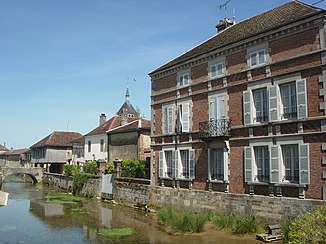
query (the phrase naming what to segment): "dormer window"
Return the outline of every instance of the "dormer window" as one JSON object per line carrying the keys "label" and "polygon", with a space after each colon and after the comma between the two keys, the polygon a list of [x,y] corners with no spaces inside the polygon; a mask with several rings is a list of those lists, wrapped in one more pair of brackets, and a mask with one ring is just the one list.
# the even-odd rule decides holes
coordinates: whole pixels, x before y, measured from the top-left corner
{"label": "dormer window", "polygon": [[188,85],[190,82],[190,74],[188,73],[184,73],[180,75],[179,76],[179,87],[182,87]]}
{"label": "dormer window", "polygon": [[266,63],[266,52],[263,48],[263,50],[261,50],[254,52],[250,53],[250,62],[249,60],[250,67],[258,66]]}

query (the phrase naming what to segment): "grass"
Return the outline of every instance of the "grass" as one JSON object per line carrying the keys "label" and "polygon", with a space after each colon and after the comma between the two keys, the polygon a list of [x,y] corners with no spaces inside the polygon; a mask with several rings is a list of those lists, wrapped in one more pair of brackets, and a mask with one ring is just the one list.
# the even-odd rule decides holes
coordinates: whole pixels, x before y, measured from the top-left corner
{"label": "grass", "polygon": [[208,212],[197,213],[176,208],[170,207],[165,207],[158,210],[157,215],[160,221],[164,224],[172,228],[171,232],[194,232],[198,233],[202,231],[203,231],[205,223],[209,220],[210,216],[210,213]]}
{"label": "grass", "polygon": [[75,196],[71,194],[65,193],[53,193],[55,194],[50,194],[45,197],[47,200],[47,202],[56,203],[70,203],[75,204],[81,201],[82,198],[78,196]]}
{"label": "grass", "polygon": [[263,232],[265,231],[266,223],[261,219],[252,214],[240,216],[237,216],[233,214],[220,213],[216,214],[215,214],[213,218],[213,222],[219,229],[224,230],[231,233],[240,235],[247,234],[251,234],[259,232]]}
{"label": "grass", "polygon": [[123,237],[130,236],[134,234],[134,230],[131,228],[113,228],[111,229],[104,229],[100,230],[98,234],[101,235],[108,237]]}

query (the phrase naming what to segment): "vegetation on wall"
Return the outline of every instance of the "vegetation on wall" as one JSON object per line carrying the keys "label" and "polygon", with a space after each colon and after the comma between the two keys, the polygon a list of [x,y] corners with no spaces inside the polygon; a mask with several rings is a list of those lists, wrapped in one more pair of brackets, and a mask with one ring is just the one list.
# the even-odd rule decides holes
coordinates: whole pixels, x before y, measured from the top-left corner
{"label": "vegetation on wall", "polygon": [[83,167],[83,171],[86,173],[90,174],[97,175],[98,171],[98,169],[97,162],[93,161],[88,161],[87,163],[86,161]]}
{"label": "vegetation on wall", "polygon": [[93,175],[86,173],[82,172],[78,172],[74,175],[73,182],[73,194],[80,194],[89,177]]}
{"label": "vegetation on wall", "polygon": [[75,174],[78,170],[78,166],[74,165],[65,164],[64,167],[64,174],[70,176],[76,175]]}

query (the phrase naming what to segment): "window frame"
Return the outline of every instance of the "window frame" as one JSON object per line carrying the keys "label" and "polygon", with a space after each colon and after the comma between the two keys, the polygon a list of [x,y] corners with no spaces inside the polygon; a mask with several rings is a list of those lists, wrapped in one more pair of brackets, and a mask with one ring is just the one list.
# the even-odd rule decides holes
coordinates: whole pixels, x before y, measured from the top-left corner
{"label": "window frame", "polygon": [[[227,183],[228,181],[228,150],[226,146],[225,147],[209,148],[207,149],[208,157],[208,180],[211,182],[220,182]],[[212,159],[212,154],[215,158],[216,155],[216,158]],[[216,175],[216,177],[213,176]],[[213,160],[216,159],[218,160]]]}
{"label": "window frame", "polygon": [[[249,55],[249,67],[258,67],[267,64],[267,53],[266,49],[261,49],[259,50],[250,52]],[[260,53],[262,53],[263,51],[263,61],[260,60]],[[255,62],[253,65],[253,60],[255,60]]]}
{"label": "window frame", "polygon": [[191,101],[183,101],[177,103],[177,131],[183,133],[192,131],[191,130],[192,112],[192,105]]}
{"label": "window frame", "polygon": [[[218,61],[220,62],[213,63],[209,65],[209,78],[213,79],[214,78],[220,77],[225,75],[225,65],[223,61]],[[215,71],[212,71],[213,68],[215,68]],[[221,66],[221,68],[220,69],[217,67]]]}
{"label": "window frame", "polygon": [[[177,76],[177,85],[178,83],[177,87],[185,87],[190,85],[191,81],[190,71],[184,71],[180,73]],[[187,77],[187,79],[184,78]],[[186,84],[185,82],[186,79]]]}

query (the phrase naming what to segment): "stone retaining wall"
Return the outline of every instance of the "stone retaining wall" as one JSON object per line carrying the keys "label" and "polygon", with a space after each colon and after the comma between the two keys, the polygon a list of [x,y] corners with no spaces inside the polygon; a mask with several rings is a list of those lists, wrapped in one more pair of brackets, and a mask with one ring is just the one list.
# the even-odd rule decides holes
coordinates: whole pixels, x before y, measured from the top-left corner
{"label": "stone retaining wall", "polygon": [[[279,197],[273,197],[256,195],[236,194],[213,192],[194,190],[172,188],[155,186],[157,187],[133,183],[121,182],[115,181],[113,188],[113,199],[120,204],[127,205],[146,204],[152,208],[171,205],[186,209],[197,211],[206,210],[219,211],[237,214],[247,214],[251,213],[266,218],[271,223],[278,223],[286,219],[295,217],[299,214],[307,211],[311,208],[318,205],[326,205],[326,202],[321,200],[302,199]],[[52,186],[67,190],[72,191],[72,177],[53,174],[45,174],[44,182],[48,182]],[[82,195],[86,195],[101,196],[100,190],[101,188],[101,178],[89,179],[85,187],[83,188]]]}
{"label": "stone retaining wall", "polygon": [[[48,173],[44,173],[44,177],[43,182],[49,185],[50,186],[58,188],[67,191],[72,192],[73,190],[73,177],[59,174]],[[87,182],[84,186],[81,192],[81,195],[86,196],[93,196],[98,197],[96,196],[101,196],[101,178],[97,177],[95,178],[89,178]]]}

